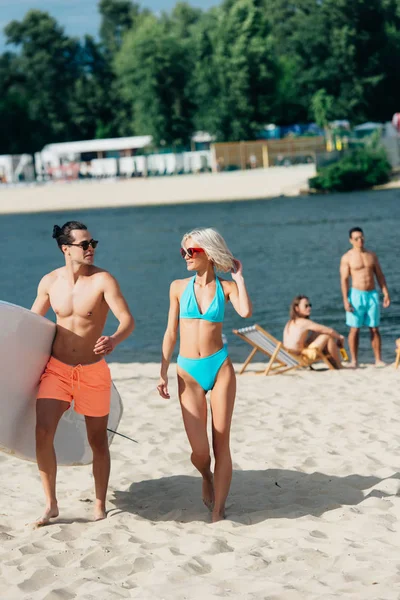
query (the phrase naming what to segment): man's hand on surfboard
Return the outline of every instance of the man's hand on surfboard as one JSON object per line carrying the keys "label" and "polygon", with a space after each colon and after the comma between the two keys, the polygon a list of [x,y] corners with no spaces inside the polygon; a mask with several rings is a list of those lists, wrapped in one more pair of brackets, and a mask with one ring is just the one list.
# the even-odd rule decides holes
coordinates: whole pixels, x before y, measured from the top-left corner
{"label": "man's hand on surfboard", "polygon": [[106,355],[111,353],[114,349],[116,345],[114,339],[109,336],[101,336],[97,341],[94,347],[94,353],[97,354],[102,354]]}

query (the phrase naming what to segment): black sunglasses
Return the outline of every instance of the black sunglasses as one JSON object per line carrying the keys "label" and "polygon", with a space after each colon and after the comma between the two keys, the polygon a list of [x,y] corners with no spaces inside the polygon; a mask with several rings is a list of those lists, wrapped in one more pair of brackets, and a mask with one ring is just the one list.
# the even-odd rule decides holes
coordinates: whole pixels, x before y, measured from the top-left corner
{"label": "black sunglasses", "polygon": [[99,242],[97,240],[91,239],[90,241],[86,241],[86,240],[80,243],[76,244],[70,243],[65,245],[80,247],[83,251],[87,251],[89,248],[90,245],[94,250],[96,248]]}

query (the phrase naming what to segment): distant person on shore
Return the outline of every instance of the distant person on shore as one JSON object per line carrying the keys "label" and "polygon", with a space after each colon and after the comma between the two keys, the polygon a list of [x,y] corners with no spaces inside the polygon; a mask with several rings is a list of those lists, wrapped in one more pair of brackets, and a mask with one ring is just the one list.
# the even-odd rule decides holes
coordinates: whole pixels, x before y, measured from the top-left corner
{"label": "distant person on shore", "polygon": [[[51,306],[55,314],[57,327],[51,355],[40,381],[36,407],[36,447],[37,461],[46,499],[46,506],[42,517],[36,522],[37,526],[46,525],[59,514],[56,492],[56,479],[57,465],[54,447],[54,439],[59,422],[64,412],[70,409],[73,399],[75,411],[85,417],[88,440],[93,452],[93,470],[96,498],[94,506],[94,519],[99,520],[106,518],[106,497],[110,468],[107,428],[111,394],[111,377],[109,368],[104,358],[112,352],[114,348],[131,334],[134,328],[134,321],[116,280],[106,271],[94,265],[95,250],[99,241],[94,240],[84,224],[71,220],[62,226],[54,226],[53,234],[66,265],[46,274],[39,283],[37,296],[31,309],[34,313],[45,316]],[[112,336],[103,336],[103,330],[110,309],[120,323]]]}
{"label": "distant person on shore", "polygon": [[307,296],[299,295],[294,298],[290,306],[289,320],[285,326],[283,337],[283,343],[286,348],[294,353],[302,355],[305,358],[312,358],[313,354],[312,350],[318,349],[329,355],[329,359],[336,368],[341,368],[341,361],[340,348],[343,348],[344,340],[344,336],[333,329],[312,321],[310,317],[312,306]]}
{"label": "distant person on shore", "polygon": [[[245,319],[252,315],[252,305],[247,292],[240,261],[234,258],[221,235],[212,228],[194,230],[183,237],[180,250],[187,271],[194,273],[193,277],[172,281],[170,288],[170,304],[168,322],[162,346],[162,359],[158,392],[162,398],[169,399],[168,380],[168,370],[177,337],[178,323],[180,327],[180,353],[177,359],[178,391],[185,428],[192,451],[191,458],[193,464],[203,477],[202,490],[203,502],[211,512],[213,522],[219,521],[225,517],[225,503],[229,492],[232,476],[232,462],[230,448],[230,430],[236,392],[236,380],[234,370],[222,337],[222,331],[226,304],[229,300],[238,314]],[[212,425],[212,444],[215,460],[214,475],[211,470],[211,459],[207,428],[208,409],[205,395],[211,390],[210,402]],[[217,277],[215,270],[231,274],[232,280],[227,280]]]}
{"label": "distant person on shore", "polygon": [[[383,307],[387,309],[390,305],[390,298],[385,278],[376,254],[364,248],[364,235],[362,229],[354,226],[349,233],[350,242],[353,247],[342,256],[340,267],[341,288],[342,292],[344,307],[346,311],[346,323],[350,328],[348,341],[351,355],[351,361],[350,366],[356,368],[358,364],[359,331],[362,326],[366,326],[370,328],[371,343],[375,359],[375,366],[386,366],[381,357],[381,339],[379,330],[380,318],[380,304],[378,292],[375,287],[375,277],[383,293]],[[352,280],[351,289],[349,284],[350,276]]]}

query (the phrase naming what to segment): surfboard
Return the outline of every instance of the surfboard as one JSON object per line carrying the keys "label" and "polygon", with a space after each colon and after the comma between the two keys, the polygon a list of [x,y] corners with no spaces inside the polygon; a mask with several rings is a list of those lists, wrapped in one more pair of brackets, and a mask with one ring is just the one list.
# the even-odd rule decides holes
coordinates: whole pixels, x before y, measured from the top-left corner
{"label": "surfboard", "polygon": [[[36,397],[40,378],[49,358],[56,329],[55,324],[49,320],[17,305],[0,301],[0,450],[25,460],[36,462],[35,449]],[[92,463],[92,452],[88,444],[84,416],[77,414],[72,408],[65,412],[60,421],[55,438],[55,447],[58,465],[84,465]],[[108,428],[116,432],[123,412],[122,401],[113,383]],[[115,434],[109,430],[108,439],[110,445]]]}

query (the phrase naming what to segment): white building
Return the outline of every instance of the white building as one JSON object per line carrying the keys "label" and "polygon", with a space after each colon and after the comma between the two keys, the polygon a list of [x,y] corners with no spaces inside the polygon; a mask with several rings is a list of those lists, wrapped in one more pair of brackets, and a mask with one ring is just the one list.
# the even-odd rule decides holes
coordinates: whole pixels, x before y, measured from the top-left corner
{"label": "white building", "polygon": [[100,174],[104,176],[118,175],[118,158],[134,156],[140,150],[150,146],[152,141],[152,136],[133,136],[129,137],[88,140],[50,144],[46,145],[43,150],[35,155],[36,170],[39,178],[60,178],[73,179],[78,177],[79,173],[84,176],[89,174],[93,175]]}

